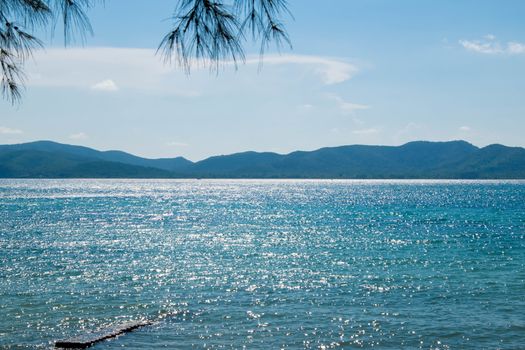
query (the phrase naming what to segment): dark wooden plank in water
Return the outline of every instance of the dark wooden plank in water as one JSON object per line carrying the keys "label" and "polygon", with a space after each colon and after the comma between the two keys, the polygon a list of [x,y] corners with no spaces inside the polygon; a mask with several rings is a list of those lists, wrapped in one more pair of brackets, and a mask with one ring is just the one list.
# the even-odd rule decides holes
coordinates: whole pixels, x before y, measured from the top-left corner
{"label": "dark wooden plank in water", "polygon": [[55,348],[87,348],[93,345],[98,342],[108,339],[116,337],[122,334],[130,332],[138,328],[151,324],[153,322],[147,321],[138,321],[136,322],[131,322],[120,325],[115,327],[104,329],[99,331],[93,332],[80,336],[68,339],[55,342]]}

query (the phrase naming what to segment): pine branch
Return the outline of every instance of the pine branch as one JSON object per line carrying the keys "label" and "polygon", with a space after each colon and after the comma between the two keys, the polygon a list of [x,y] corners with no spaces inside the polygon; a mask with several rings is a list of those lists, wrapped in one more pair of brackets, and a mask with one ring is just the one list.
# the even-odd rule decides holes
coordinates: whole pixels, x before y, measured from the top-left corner
{"label": "pine branch", "polygon": [[173,17],[173,29],[164,37],[159,46],[157,52],[161,54],[168,63],[174,58],[188,73],[195,62],[209,64],[212,69],[217,69],[221,63],[232,62],[237,66],[238,61],[244,61],[245,57],[243,43],[249,32],[253,40],[260,41],[260,51],[261,57],[272,42],[279,48],[284,44],[291,44],[290,40],[280,17],[281,14],[290,14],[286,0],[234,0],[230,5],[218,0],[180,0]]}

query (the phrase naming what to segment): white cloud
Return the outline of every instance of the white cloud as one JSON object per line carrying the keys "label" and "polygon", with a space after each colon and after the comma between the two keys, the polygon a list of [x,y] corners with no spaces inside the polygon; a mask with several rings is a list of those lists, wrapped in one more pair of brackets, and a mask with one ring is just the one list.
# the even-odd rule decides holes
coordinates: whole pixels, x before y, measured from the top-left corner
{"label": "white cloud", "polygon": [[459,129],[460,131],[467,132],[471,131],[471,128],[468,126],[461,126]]}
{"label": "white cloud", "polygon": [[525,53],[525,44],[520,43],[516,42],[509,42],[507,46],[507,51],[511,54],[520,54]]}
{"label": "white cloud", "polygon": [[340,108],[345,111],[351,113],[357,110],[365,110],[370,108],[369,106],[361,104],[351,103],[345,101],[341,101],[340,104]]}
{"label": "white cloud", "polygon": [[393,134],[393,139],[398,143],[404,142],[413,141],[417,139],[423,139],[425,135],[425,126],[421,125],[414,122],[408,122],[406,125]]}
{"label": "white cloud", "polygon": [[352,132],[353,134],[360,135],[367,135],[379,133],[379,130],[374,128],[367,128],[369,129],[353,130]]}
{"label": "white cloud", "polygon": [[469,51],[472,51],[485,54],[495,54],[502,53],[503,51],[498,43],[490,42],[475,41],[461,40],[460,43],[463,47]]}
{"label": "white cloud", "polygon": [[103,91],[110,92],[118,91],[119,89],[115,82],[111,79],[107,79],[92,85],[91,88],[93,90]]}
{"label": "white cloud", "polygon": [[[214,93],[218,91],[223,93],[228,82],[234,84],[245,83],[244,76],[240,80],[234,69],[229,69],[214,80],[210,78],[209,70],[196,63],[190,77],[179,67],[166,63],[151,49],[100,47],[62,49],[56,48],[36,52],[33,59],[27,66],[27,86],[86,89],[105,91],[125,90],[151,94],[174,95],[186,98],[193,98],[210,92]],[[313,76],[323,84],[337,84],[352,78],[358,71],[357,66],[344,60],[316,56],[300,55],[268,55],[263,58],[263,69],[270,72],[264,76],[287,78],[283,74],[291,75],[297,81]],[[261,63],[257,57],[251,57],[246,60],[246,68],[241,67],[245,72],[257,74],[253,66]],[[230,62],[225,62],[224,66],[230,68]],[[253,85],[253,78],[248,82]]]}
{"label": "white cloud", "polygon": [[69,135],[69,139],[78,140],[84,140],[88,138],[88,136],[87,134],[83,132],[78,132],[80,133],[77,133]]}
{"label": "white cloud", "polygon": [[172,94],[183,96],[194,96],[198,94],[186,84],[183,89],[177,85],[185,74],[164,63],[155,55],[155,50],[149,49],[127,48],[114,48],[110,47],[92,48],[51,49],[44,51],[35,52],[34,59],[28,65],[27,69],[28,75],[27,85],[34,86],[65,88],[92,89],[102,91],[115,91],[120,89],[139,90],[145,92]]}
{"label": "white cloud", "polygon": [[[311,66],[315,75],[320,77],[321,81],[326,85],[330,85],[344,82],[352,78],[359,70],[354,64],[341,60],[317,56],[297,55],[272,55],[264,57],[262,63],[272,65],[279,65],[290,64]],[[258,59],[253,58],[247,60],[246,64],[258,64],[262,62]]]}
{"label": "white cloud", "polygon": [[357,117],[353,117],[352,120],[355,125],[362,126],[365,124],[365,123],[366,122],[361,119]]}
{"label": "white cloud", "polygon": [[22,130],[18,129],[9,128],[9,127],[0,126],[0,134],[22,134],[23,132]]}
{"label": "white cloud", "polygon": [[332,94],[328,94],[327,97],[335,101],[341,111],[347,114],[351,114],[359,110],[366,110],[370,108],[370,106],[362,104],[352,103],[345,100],[339,96]]}
{"label": "white cloud", "polygon": [[485,36],[482,40],[460,40],[459,42],[462,47],[469,51],[485,54],[495,55],[498,54],[507,54],[511,55],[516,54],[521,54],[525,53],[525,44],[517,42],[513,42],[501,43],[497,41],[494,35],[489,34]]}

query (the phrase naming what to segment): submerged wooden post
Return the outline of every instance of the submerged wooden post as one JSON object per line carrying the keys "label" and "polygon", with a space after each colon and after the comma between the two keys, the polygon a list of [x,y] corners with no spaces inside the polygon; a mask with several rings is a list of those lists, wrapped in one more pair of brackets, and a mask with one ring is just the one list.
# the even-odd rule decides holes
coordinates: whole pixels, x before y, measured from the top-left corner
{"label": "submerged wooden post", "polygon": [[116,337],[125,333],[127,333],[144,326],[152,324],[152,321],[138,321],[126,323],[115,327],[108,328],[76,337],[65,340],[55,341],[55,348],[87,348],[101,341]]}

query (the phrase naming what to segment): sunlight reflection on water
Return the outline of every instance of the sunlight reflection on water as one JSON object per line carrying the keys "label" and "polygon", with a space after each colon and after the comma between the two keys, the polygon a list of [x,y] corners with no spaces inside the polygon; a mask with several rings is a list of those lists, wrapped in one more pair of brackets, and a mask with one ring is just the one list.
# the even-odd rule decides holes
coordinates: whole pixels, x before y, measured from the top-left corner
{"label": "sunlight reflection on water", "polygon": [[167,347],[190,348],[342,348],[351,347],[444,349],[453,348],[518,348],[523,344],[525,304],[525,182],[512,181],[366,181],[176,180],[0,180],[0,315],[0,347],[52,347],[52,341],[95,328],[134,319],[160,319],[155,325],[102,344],[95,348],[127,347],[134,350]]}

